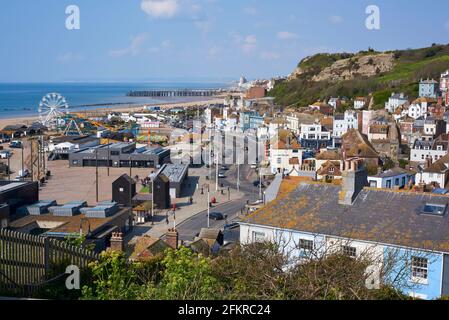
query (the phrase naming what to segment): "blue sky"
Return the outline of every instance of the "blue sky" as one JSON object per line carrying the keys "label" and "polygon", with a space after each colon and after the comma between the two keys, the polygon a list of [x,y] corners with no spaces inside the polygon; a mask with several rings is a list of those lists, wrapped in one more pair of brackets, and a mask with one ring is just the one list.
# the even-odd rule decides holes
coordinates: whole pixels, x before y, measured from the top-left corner
{"label": "blue sky", "polygon": [[[396,0],[202,0],[45,0],[0,0],[0,82],[112,81],[193,80],[221,80],[236,79],[242,75],[252,78],[268,77],[290,73],[302,57],[319,52],[359,51],[370,46],[378,50],[414,48],[427,46],[433,43],[449,43],[449,2],[445,0],[434,0],[427,4],[423,1]],[[366,7],[372,4],[378,5],[381,15],[381,29],[376,31],[365,29]],[[81,13],[81,29],[69,31],[65,27],[66,15],[65,10],[68,5],[78,5]]]}

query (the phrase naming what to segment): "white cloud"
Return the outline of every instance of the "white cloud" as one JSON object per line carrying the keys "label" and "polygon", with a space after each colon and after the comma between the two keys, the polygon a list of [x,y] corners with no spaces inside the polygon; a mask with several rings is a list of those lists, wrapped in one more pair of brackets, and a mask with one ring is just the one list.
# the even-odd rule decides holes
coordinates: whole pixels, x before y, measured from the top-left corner
{"label": "white cloud", "polygon": [[255,50],[255,49],[257,45],[257,38],[253,35],[247,35],[242,45],[242,49],[244,53],[248,54]]}
{"label": "white cloud", "polygon": [[280,58],[281,57],[279,53],[275,52],[273,52],[265,51],[260,54],[260,57],[265,60],[276,60]]}
{"label": "white cloud", "polygon": [[178,0],[142,0],[141,5],[141,9],[147,14],[152,17],[161,18],[168,18],[172,17],[177,14],[179,7]]}
{"label": "white cloud", "polygon": [[329,21],[335,24],[338,24],[343,22],[343,17],[337,15],[333,15],[329,17]]}
{"label": "white cloud", "polygon": [[287,31],[281,31],[277,33],[277,37],[282,40],[286,40],[297,39],[298,37],[298,35],[294,33]]}
{"label": "white cloud", "polygon": [[163,49],[167,49],[171,47],[172,47],[172,42],[169,40],[165,40],[158,46],[151,47],[151,48],[147,50],[151,53],[157,53],[163,50]]}
{"label": "white cloud", "polygon": [[135,56],[139,54],[141,50],[141,48],[147,39],[148,35],[146,33],[142,33],[131,37],[131,43],[129,47],[121,49],[113,50],[109,51],[109,55],[115,58],[117,58],[130,54],[133,56]]}

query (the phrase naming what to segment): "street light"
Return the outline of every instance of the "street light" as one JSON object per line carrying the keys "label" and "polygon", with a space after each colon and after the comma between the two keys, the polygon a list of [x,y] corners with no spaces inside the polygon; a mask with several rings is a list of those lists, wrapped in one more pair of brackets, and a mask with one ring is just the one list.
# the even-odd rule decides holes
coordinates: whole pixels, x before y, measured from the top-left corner
{"label": "street light", "polygon": [[152,200],[151,207],[151,225],[154,225],[154,178],[155,178],[154,174],[152,174],[148,177],[150,177],[151,183]]}
{"label": "street light", "polygon": [[207,227],[209,230],[210,226],[210,188],[208,184],[207,187],[207,197],[208,201],[207,206]]}
{"label": "street light", "polygon": [[237,190],[240,191],[240,165],[238,155],[237,156]]}

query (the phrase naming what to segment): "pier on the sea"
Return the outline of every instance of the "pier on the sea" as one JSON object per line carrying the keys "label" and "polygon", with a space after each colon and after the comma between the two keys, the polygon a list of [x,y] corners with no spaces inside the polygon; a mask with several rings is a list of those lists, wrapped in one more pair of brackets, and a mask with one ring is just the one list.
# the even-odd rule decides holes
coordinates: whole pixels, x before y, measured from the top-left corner
{"label": "pier on the sea", "polygon": [[133,97],[207,97],[216,96],[222,94],[224,91],[221,89],[178,89],[176,90],[152,90],[132,91],[128,92],[126,96]]}

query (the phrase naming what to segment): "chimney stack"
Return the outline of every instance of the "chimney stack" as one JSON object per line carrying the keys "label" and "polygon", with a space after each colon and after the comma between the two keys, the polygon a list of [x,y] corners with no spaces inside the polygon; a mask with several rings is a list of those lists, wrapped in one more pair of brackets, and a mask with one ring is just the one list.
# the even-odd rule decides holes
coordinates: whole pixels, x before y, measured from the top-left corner
{"label": "chimney stack", "polygon": [[172,248],[176,250],[177,248],[178,250],[178,243],[179,235],[176,229],[169,229],[167,234],[166,235],[166,240],[165,242]]}
{"label": "chimney stack", "polygon": [[342,185],[342,189],[339,195],[339,204],[344,205],[352,205],[358,195],[363,189],[366,186],[368,186],[368,175],[365,167],[360,159],[353,159],[351,160],[346,160],[345,163],[344,170],[342,173],[343,181]]}
{"label": "chimney stack", "polygon": [[114,251],[123,252],[124,250],[124,243],[123,234],[120,232],[113,232],[112,235],[110,242],[110,249]]}

